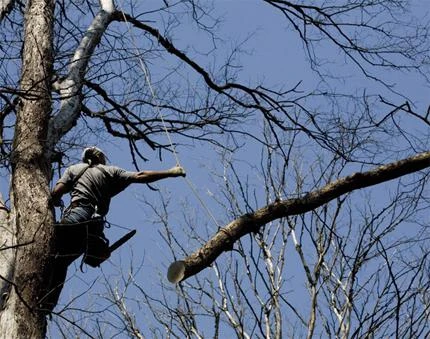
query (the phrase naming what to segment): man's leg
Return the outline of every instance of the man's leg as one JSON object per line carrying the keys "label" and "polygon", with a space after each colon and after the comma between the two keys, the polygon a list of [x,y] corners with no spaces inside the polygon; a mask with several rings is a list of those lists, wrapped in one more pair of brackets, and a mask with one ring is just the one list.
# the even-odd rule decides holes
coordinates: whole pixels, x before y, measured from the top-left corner
{"label": "man's leg", "polygon": [[53,269],[51,273],[50,281],[44,295],[41,299],[41,307],[49,313],[54,309],[57,304],[66,279],[68,266],[75,260],[82,255],[85,249],[84,240],[85,242],[85,223],[90,217],[92,212],[88,209],[77,207],[79,208],[69,209],[59,224],[55,224],[55,251],[53,255]]}

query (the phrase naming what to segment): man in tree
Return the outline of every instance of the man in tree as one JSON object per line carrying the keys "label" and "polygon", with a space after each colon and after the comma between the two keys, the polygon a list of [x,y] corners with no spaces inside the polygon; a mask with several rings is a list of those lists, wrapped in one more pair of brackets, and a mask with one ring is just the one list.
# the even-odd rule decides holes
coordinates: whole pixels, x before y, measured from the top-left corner
{"label": "man in tree", "polygon": [[148,171],[134,172],[126,171],[118,167],[106,165],[106,156],[98,147],[91,147],[85,149],[82,155],[82,163],[70,166],[56,184],[52,192],[52,201],[55,207],[62,204],[61,197],[65,194],[71,192],[71,204],[66,210],[60,223],[55,226],[56,249],[52,277],[45,297],[42,302],[42,307],[48,311],[52,311],[57,302],[66,277],[68,266],[84,253],[84,261],[96,267],[110,256],[108,241],[103,232],[104,223],[103,218],[108,212],[111,198],[119,193],[133,183],[149,183],[171,177],[186,176],[183,167],[176,166],[168,170],[160,171]]}

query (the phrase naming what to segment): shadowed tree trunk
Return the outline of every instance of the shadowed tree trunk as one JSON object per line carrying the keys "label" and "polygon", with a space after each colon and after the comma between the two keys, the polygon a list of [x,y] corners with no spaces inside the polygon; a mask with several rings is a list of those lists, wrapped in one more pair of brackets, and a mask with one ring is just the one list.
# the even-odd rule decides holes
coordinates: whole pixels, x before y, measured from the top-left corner
{"label": "shadowed tree trunk", "polygon": [[28,2],[25,20],[25,36],[21,82],[22,101],[17,113],[16,127],[13,143],[14,151],[12,155],[12,179],[11,202],[14,212],[9,224],[10,235],[16,238],[17,251],[15,260],[6,264],[14,265],[13,285],[0,316],[1,336],[5,338],[43,338],[46,330],[45,314],[39,308],[49,274],[49,255],[51,251],[53,223],[53,213],[49,206],[49,185],[50,163],[47,158],[46,141],[48,121],[51,113],[51,75],[53,59],[52,37],[54,0],[34,0]]}
{"label": "shadowed tree trunk", "polygon": [[[12,280],[13,276],[14,265],[6,263],[12,263],[14,260],[15,251],[12,249],[8,250],[0,250],[0,263],[2,263],[0,266],[0,311],[3,310],[5,303],[7,300],[11,286],[12,285],[7,282]],[[0,194],[0,249],[8,248],[13,246],[14,238],[13,234],[9,228],[9,211],[6,206],[1,193]]]}

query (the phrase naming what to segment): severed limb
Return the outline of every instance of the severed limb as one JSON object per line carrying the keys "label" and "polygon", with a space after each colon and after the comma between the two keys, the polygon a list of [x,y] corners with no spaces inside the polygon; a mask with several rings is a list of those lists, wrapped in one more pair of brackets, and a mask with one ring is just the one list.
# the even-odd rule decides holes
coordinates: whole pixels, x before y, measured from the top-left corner
{"label": "severed limb", "polygon": [[243,215],[222,228],[200,248],[190,255],[182,260],[173,262],[168,269],[168,280],[173,283],[178,283],[198,273],[213,263],[222,252],[231,250],[235,242],[247,234],[258,231],[268,223],[274,220],[294,215],[302,214],[315,209],[347,193],[360,189],[372,186],[422,170],[430,166],[430,152],[423,152],[402,160],[380,166],[365,172],[358,172],[330,183],[319,189],[311,192],[299,198],[280,200],[266,206],[251,213]]}

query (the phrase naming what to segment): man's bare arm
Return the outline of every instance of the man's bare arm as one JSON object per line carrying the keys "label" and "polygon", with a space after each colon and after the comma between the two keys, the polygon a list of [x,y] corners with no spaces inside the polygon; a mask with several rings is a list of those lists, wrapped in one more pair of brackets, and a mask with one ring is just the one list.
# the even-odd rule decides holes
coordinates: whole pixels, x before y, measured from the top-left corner
{"label": "man's bare arm", "polygon": [[137,172],[132,180],[133,183],[149,183],[157,181],[163,179],[172,177],[176,177],[180,176],[185,177],[186,174],[184,169],[180,166],[176,166],[168,170],[160,171],[145,171]]}

